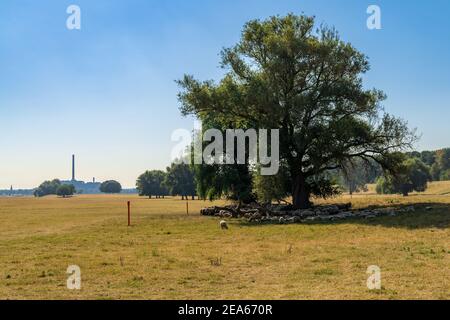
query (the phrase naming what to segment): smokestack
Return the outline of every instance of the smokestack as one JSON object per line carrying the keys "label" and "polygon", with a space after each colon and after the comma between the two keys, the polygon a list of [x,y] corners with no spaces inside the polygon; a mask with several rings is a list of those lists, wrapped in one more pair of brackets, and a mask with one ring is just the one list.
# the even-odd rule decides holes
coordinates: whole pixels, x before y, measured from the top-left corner
{"label": "smokestack", "polygon": [[72,181],[75,181],[75,155],[72,155]]}

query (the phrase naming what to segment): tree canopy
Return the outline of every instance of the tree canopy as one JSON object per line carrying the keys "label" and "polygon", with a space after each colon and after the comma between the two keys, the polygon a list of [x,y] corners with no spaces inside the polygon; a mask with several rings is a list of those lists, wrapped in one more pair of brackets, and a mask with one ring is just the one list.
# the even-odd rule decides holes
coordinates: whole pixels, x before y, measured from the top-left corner
{"label": "tree canopy", "polygon": [[281,166],[281,167],[277,175],[261,175],[258,170],[255,171],[253,179],[253,191],[260,202],[269,204],[273,201],[282,202],[290,195],[290,178],[285,166]]}
{"label": "tree canopy", "polygon": [[187,74],[179,83],[182,89],[179,95],[182,114],[194,114],[203,121],[211,121],[228,125],[232,128],[280,129],[280,161],[285,162],[289,173],[291,195],[295,208],[308,208],[311,204],[310,195],[331,191],[331,181],[325,177],[327,171],[341,168],[350,159],[374,160],[387,170],[395,171],[400,163],[397,152],[411,147],[416,138],[414,132],[408,129],[406,122],[382,111],[381,102],[386,98],[382,91],[375,89],[368,90],[363,87],[362,75],[369,70],[368,58],[350,44],[342,41],[334,29],[323,26],[316,28],[314,17],[290,15],[283,17],[276,16],[263,21],[255,20],[248,22],[244,27],[240,41],[234,47],[223,50],[221,64],[228,72],[219,83],[198,80]]}
{"label": "tree canopy", "polygon": [[429,180],[431,180],[430,169],[424,162],[417,158],[408,158],[402,164],[402,169],[394,174],[387,174],[377,180],[377,185],[376,189],[378,194],[393,194],[397,193],[407,197],[409,193],[414,191],[421,192],[425,191]]}
{"label": "tree canopy", "polygon": [[37,197],[43,197],[49,195],[56,195],[58,189],[61,185],[61,181],[57,179],[55,179],[51,181],[44,181],[34,192],[34,196]]}
{"label": "tree canopy", "polygon": [[193,168],[189,165],[184,163],[172,163],[170,167],[167,167],[167,171],[164,182],[164,186],[166,186],[169,191],[171,195],[178,195],[182,196],[182,199],[186,198],[190,196],[194,199],[196,192],[196,185]]}
{"label": "tree canopy", "polygon": [[446,148],[448,149],[443,149],[435,151],[434,160],[435,160],[433,164],[432,165],[432,174],[433,180],[439,181],[442,180],[449,180],[450,178],[450,149]]}
{"label": "tree canopy", "polygon": [[103,193],[107,193],[112,194],[121,193],[122,189],[122,187],[120,183],[114,180],[104,181],[100,186],[100,191]]}
{"label": "tree canopy", "polygon": [[168,194],[167,188],[165,187],[163,183],[165,179],[166,175],[164,171],[158,170],[154,170],[152,171],[147,171],[139,176],[136,182],[136,186],[140,196],[146,196],[150,198],[154,196],[158,198],[163,197]]}
{"label": "tree canopy", "polygon": [[72,196],[75,192],[75,187],[71,184],[65,184],[61,185],[57,188],[56,193],[57,195],[62,197],[65,198],[69,196]]}

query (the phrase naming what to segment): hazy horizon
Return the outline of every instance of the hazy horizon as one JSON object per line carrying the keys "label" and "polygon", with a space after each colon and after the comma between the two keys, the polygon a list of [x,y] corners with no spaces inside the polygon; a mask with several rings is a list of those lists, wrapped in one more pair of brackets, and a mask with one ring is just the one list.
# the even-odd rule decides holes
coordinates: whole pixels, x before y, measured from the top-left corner
{"label": "hazy horizon", "polygon": [[[331,2],[326,0],[281,1],[267,0],[231,1],[201,0],[190,3],[179,0],[169,2],[136,0],[128,1],[17,1],[7,0],[0,3],[0,114],[2,121],[0,147],[2,151],[0,171],[0,189],[27,189],[35,187],[45,180],[56,178],[71,180],[71,154],[77,157],[76,179],[86,181],[115,179],[122,183],[124,188],[133,188],[138,175],[148,169],[163,169],[170,164],[171,149],[176,143],[171,141],[171,133],[178,128],[192,129],[193,118],[183,118],[178,109],[176,80],[188,73],[201,80],[220,79],[224,72],[219,67],[219,53],[223,47],[230,47],[238,41],[242,27],[248,20],[290,13],[316,15],[317,21],[336,27],[342,39],[351,43],[370,58],[371,69],[364,77],[366,87],[383,90],[388,97],[384,104],[386,111],[406,120],[422,134],[417,150],[434,150],[450,146],[449,106],[450,96],[450,47],[449,2],[444,0],[428,1],[363,1],[351,0]],[[379,4],[382,14],[382,30],[368,30],[366,26],[367,8],[371,4]],[[81,7],[81,30],[66,29],[67,8],[71,3]]]}

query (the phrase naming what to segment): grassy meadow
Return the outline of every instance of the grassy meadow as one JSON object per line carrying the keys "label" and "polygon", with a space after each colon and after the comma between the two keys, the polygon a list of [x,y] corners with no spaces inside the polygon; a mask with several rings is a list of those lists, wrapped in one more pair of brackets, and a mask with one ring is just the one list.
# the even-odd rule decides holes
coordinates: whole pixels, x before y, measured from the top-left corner
{"label": "grassy meadow", "polygon": [[[425,194],[413,194],[409,197],[374,195],[372,187],[368,193],[351,196],[346,195],[328,202],[352,202],[355,207],[416,205],[416,212],[368,220],[351,220],[342,222],[289,225],[255,225],[242,221],[230,221],[228,231],[219,230],[218,219],[199,216],[199,209],[212,203],[201,201],[189,201],[190,216],[186,214],[186,203],[178,199],[145,199],[132,195],[102,196],[84,195],[66,199],[52,197],[38,198],[0,198],[0,299],[450,299],[450,183],[433,183]],[[369,265],[379,265],[382,271],[382,290],[369,291],[366,286],[367,276],[366,271]],[[81,267],[82,289],[78,291],[68,290],[66,286],[68,265],[77,265]],[[132,201],[132,227],[127,227],[126,200]],[[425,206],[432,206],[434,210],[426,211]]]}

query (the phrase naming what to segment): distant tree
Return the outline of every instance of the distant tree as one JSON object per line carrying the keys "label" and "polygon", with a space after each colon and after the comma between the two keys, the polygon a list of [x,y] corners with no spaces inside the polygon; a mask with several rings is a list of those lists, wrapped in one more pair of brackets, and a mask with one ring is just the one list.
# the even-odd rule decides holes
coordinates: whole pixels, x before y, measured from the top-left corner
{"label": "distant tree", "polygon": [[449,181],[450,179],[450,169],[446,170],[440,173],[440,180],[443,181]]}
{"label": "distant tree", "polygon": [[51,181],[44,181],[34,192],[34,196],[37,197],[42,197],[48,195],[56,195],[57,191],[61,184],[60,180],[56,179],[55,179]]}
{"label": "distant tree", "polygon": [[433,180],[445,180],[443,179],[447,177],[446,176],[445,172],[450,169],[450,148],[445,148],[447,149],[443,149],[436,151],[435,160],[436,158],[435,162],[432,167],[432,172]]}
{"label": "distant tree", "polygon": [[383,177],[379,178],[377,182],[377,193],[384,194],[389,194],[398,193],[404,196],[408,196],[409,193],[414,191],[423,192],[426,190],[428,181],[431,179],[430,171],[429,167],[418,158],[409,158],[403,162],[401,170],[395,174],[387,174]]}
{"label": "distant tree", "polygon": [[447,149],[443,149],[436,151],[436,161],[441,168],[442,170],[450,169],[450,148],[445,148]]}
{"label": "distant tree", "polygon": [[427,165],[431,167],[435,162],[436,158],[436,152],[432,151],[422,151],[420,154],[420,159]]}
{"label": "distant tree", "polygon": [[104,181],[100,186],[100,190],[102,193],[106,193],[113,194],[121,193],[122,189],[122,187],[120,183],[114,180]]}
{"label": "distant tree", "polygon": [[163,197],[168,194],[167,189],[163,183],[165,179],[166,174],[162,171],[158,170],[154,170],[152,171],[147,171],[139,176],[136,182],[136,187],[138,191],[140,196],[146,196],[150,198],[154,196],[157,198]]}
{"label": "distant tree", "polygon": [[183,200],[189,196],[191,196],[194,201],[196,193],[196,185],[193,168],[189,165],[184,163],[172,163],[170,167],[167,167],[167,171],[164,182],[164,186],[167,188],[171,195],[177,195],[181,196]]}
{"label": "distant tree", "polygon": [[432,181],[440,181],[441,179],[441,169],[438,163],[435,162],[431,167],[430,173]]}
{"label": "distant tree", "polygon": [[75,188],[73,185],[69,184],[64,184],[59,186],[56,192],[57,195],[62,197],[65,198],[68,196],[72,196],[75,192]]}

